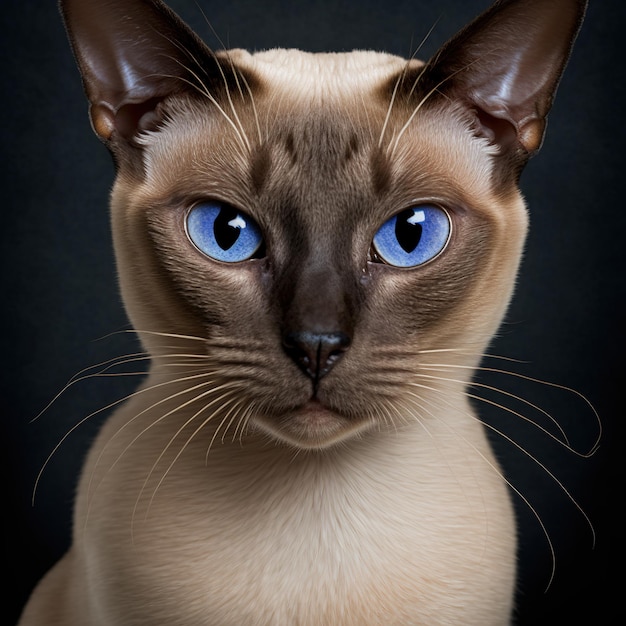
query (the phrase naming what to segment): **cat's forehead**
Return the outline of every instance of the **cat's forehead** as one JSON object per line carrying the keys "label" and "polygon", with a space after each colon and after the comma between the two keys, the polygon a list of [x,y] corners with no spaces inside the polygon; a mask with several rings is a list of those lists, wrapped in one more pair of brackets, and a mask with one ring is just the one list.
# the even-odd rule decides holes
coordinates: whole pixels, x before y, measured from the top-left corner
{"label": "cat's forehead", "polygon": [[309,53],[296,50],[279,49],[253,54],[237,49],[222,54],[247,77],[219,102],[209,97],[171,102],[168,120],[158,132],[144,136],[145,189],[154,194],[215,195],[241,206],[250,205],[250,196],[270,190],[316,198],[316,194],[370,188],[378,194],[394,190],[401,194],[397,204],[409,202],[416,193],[439,197],[443,188],[455,196],[489,194],[493,149],[469,130],[467,121],[454,107],[446,106],[446,113],[419,107],[420,99],[408,102],[394,97],[394,88],[409,66],[419,67],[421,63],[382,53],[362,51],[347,53]]}
{"label": "cat's forehead", "polygon": [[326,97],[332,95],[339,97],[373,89],[408,67],[419,67],[422,63],[416,60],[408,61],[397,56],[371,51],[361,51],[326,53],[312,53],[294,49],[275,49],[251,54],[243,49],[230,50],[227,55],[237,66],[258,76],[263,83],[276,87],[283,86],[293,98],[300,95],[305,98]]}

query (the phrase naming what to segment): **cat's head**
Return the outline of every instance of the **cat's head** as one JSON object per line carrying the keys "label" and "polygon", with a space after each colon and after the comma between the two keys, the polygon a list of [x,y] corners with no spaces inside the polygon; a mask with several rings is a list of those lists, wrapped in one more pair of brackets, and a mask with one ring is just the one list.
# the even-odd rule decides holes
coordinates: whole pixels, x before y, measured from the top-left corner
{"label": "cat's head", "polygon": [[[291,50],[277,50],[251,55],[241,50],[213,53],[160,1],[65,0],[61,5],[90,101],[93,128],[115,156],[118,173],[112,197],[113,229],[122,293],[131,320],[157,361],[182,352],[203,357],[199,366],[215,372],[217,383],[229,390],[228,401],[254,425],[300,447],[323,447],[370,426],[397,425],[413,410],[432,411],[427,384],[416,385],[414,375],[430,362],[474,365],[500,323],[510,298],[524,242],[527,216],[516,182],[526,161],[540,146],[553,95],[581,20],[585,3],[577,0],[524,0],[499,2],[450,41],[427,64],[371,52],[315,55]],[[462,387],[472,367],[456,378]]]}

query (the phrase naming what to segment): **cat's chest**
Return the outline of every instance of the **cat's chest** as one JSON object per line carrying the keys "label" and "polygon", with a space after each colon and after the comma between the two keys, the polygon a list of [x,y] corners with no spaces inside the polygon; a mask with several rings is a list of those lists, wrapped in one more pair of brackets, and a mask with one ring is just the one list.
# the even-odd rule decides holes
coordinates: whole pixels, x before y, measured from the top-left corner
{"label": "cat's chest", "polygon": [[[362,443],[322,455],[287,453],[272,443],[247,456],[245,446],[216,442],[208,457],[203,440],[192,440],[183,450],[181,441],[158,462],[169,437],[156,446],[158,424],[150,435],[134,442],[133,452],[119,456],[127,443],[108,458],[93,454],[102,467],[120,459],[93,480],[87,523],[84,506],[78,506],[78,521],[85,529],[86,546],[93,530],[101,539],[91,544],[91,558],[97,562],[102,596],[127,597],[127,602],[141,605],[142,619],[152,624],[332,624],[491,623],[481,608],[480,620],[462,622],[461,599],[473,594],[498,595],[474,572],[499,566],[503,555],[514,549],[513,525],[509,515],[507,494],[498,477],[462,439],[420,429],[399,433],[378,433],[380,445]],[[506,587],[512,583],[513,569],[506,565],[499,597],[507,598]],[[454,468],[449,459],[453,452],[467,461],[463,471]],[[449,619],[431,613],[442,604],[449,607]],[[490,520],[498,518],[501,527],[495,536]],[[483,446],[479,436],[471,446]],[[155,596],[153,589],[167,591]]]}

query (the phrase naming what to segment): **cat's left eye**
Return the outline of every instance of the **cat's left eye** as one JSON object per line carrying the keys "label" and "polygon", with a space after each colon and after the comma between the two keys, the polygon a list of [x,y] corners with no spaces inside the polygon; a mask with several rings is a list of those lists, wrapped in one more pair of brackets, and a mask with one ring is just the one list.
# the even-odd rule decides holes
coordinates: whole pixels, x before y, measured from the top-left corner
{"label": "cat's left eye", "polygon": [[257,256],[263,245],[263,238],[259,227],[251,217],[231,206],[217,202],[204,202],[194,206],[187,214],[186,225],[186,230],[190,239],[201,252],[216,260],[229,263],[241,262]]}
{"label": "cat's left eye", "polygon": [[377,258],[390,265],[403,268],[417,267],[433,259],[441,253],[448,243],[451,231],[451,222],[447,212],[443,209],[434,205],[419,205],[405,210],[389,219],[382,225],[373,238],[373,247]]}

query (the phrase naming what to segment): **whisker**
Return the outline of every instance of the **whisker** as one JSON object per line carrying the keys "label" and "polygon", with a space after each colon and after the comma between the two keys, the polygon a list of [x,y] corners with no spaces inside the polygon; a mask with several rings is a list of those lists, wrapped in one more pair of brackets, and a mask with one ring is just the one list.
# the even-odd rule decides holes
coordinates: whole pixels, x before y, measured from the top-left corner
{"label": "whisker", "polygon": [[385,405],[380,405],[376,407],[376,413],[378,417],[382,418],[384,424],[388,427],[392,427],[397,433],[397,429],[398,431],[396,420],[394,420],[390,408]]}
{"label": "whisker", "polygon": [[387,149],[387,151],[389,158],[393,158],[397,149],[399,142],[401,138],[408,128],[417,114],[425,103],[429,100],[432,95],[437,92],[440,86],[446,82],[447,78],[439,83],[428,92],[416,106],[406,122],[401,128],[395,138],[391,151],[389,151],[390,143]]}
{"label": "whisker", "polygon": [[369,131],[370,138],[373,144],[374,138],[373,123],[372,125],[368,109],[368,103],[366,103],[365,94],[361,91],[359,91],[360,101],[361,108],[365,116],[366,122],[365,128]]}
{"label": "whisker", "polygon": [[[448,423],[444,420],[438,419],[438,421],[446,427],[456,436],[475,451],[478,455],[496,474],[506,485],[516,493],[532,513],[539,524],[546,539],[551,557],[551,573],[546,587],[546,591],[550,588],[556,572],[556,553],[551,539],[547,529],[538,512],[526,497],[505,476],[498,466],[485,456],[483,452],[478,448],[464,436],[460,434]],[[588,518],[559,480],[555,477],[534,457],[523,448],[516,443],[497,429],[492,427],[470,413],[463,412],[469,417],[490,428],[499,435],[503,436],[506,440],[511,442],[532,460],[540,465],[556,482],[564,491],[582,513],[586,520],[590,523]],[[423,385],[417,385],[436,392],[440,390]],[[427,402],[429,401],[411,392],[407,392]],[[593,534],[595,538],[595,533],[591,526]],[[448,402],[447,404],[452,407]]]}
{"label": "whisker", "polygon": [[[492,425],[475,417],[479,421],[491,430],[509,442],[534,461],[540,468],[546,472],[551,479],[558,485],[584,517],[591,530],[593,539],[593,545],[595,545],[595,530],[590,520],[578,502],[574,498],[568,490],[558,478],[540,461],[519,444],[510,437]],[[485,401],[500,409],[508,410],[507,407],[472,394],[467,396],[480,401]],[[578,455],[584,458],[588,458],[584,455]]]}
{"label": "whisker", "polygon": [[[599,447],[602,436],[603,430],[602,422],[598,413],[592,403],[581,393],[574,389],[567,386],[537,378],[516,372],[502,369],[483,366],[474,367],[470,366],[453,364],[428,364],[428,367],[433,368],[439,367],[446,368],[454,368],[493,373],[516,378],[533,383],[557,389],[575,395],[585,403],[592,412],[595,418],[598,428],[598,433],[594,442],[589,451],[585,454],[577,453],[586,458],[592,456],[596,452]],[[488,355],[492,358],[508,360],[513,360],[509,358],[492,355]],[[516,398],[521,401],[533,405],[527,401],[521,398]],[[470,383],[475,386],[484,386],[475,382]],[[507,393],[502,390],[496,389],[502,393]],[[562,431],[556,422],[557,427]],[[546,413],[541,408],[540,411]]]}
{"label": "whisker", "polygon": [[[231,95],[227,79],[223,69],[218,60],[217,65],[223,80],[230,108],[235,119],[239,127],[242,136],[245,142],[248,153],[251,153],[251,145],[246,133],[245,129],[238,114]],[[237,76],[237,72],[231,60],[231,65],[236,83],[243,98],[243,93]]]}
{"label": "whisker", "polygon": [[[44,462],[36,478],[31,501],[34,507],[36,492],[42,475],[53,456],[65,441],[74,431],[93,417],[139,395],[170,384],[178,383],[208,375],[209,374],[200,374],[167,381],[159,383],[137,390],[90,413],[70,428],[55,446]],[[158,403],[166,401],[167,397]]]}
{"label": "whisker", "polygon": [[105,368],[100,371],[103,372],[114,367],[119,364],[126,364],[125,358],[126,359],[137,361],[142,360],[149,360],[151,357],[148,352],[142,351],[144,352],[139,352],[116,356],[96,364],[83,368],[73,375],[68,381],[67,386],[71,385],[76,380],[80,378],[82,374],[90,370],[98,368]]}
{"label": "whisker", "polygon": [[139,335],[145,334],[163,337],[196,341],[206,343],[206,338],[192,335],[187,335],[183,334],[162,332],[149,330],[133,329],[126,329],[110,334],[127,333],[131,333]]}
{"label": "whisker", "polygon": [[[164,74],[153,75],[155,77],[170,78],[178,80],[187,84],[197,90],[200,94],[204,96],[213,104],[233,130],[242,147],[246,152],[250,153],[250,145],[247,139],[241,132],[237,125],[229,116],[213,95],[209,92],[203,84],[200,87],[191,81],[181,76]],[[183,66],[186,71],[187,71],[197,80],[202,83],[201,79],[190,68]],[[181,61],[173,57],[170,59],[181,65]],[[229,100],[232,107],[232,101],[229,94]],[[237,121],[240,125],[240,122],[237,117]]]}
{"label": "whisker", "polygon": [[255,99],[251,88],[245,76],[246,75],[241,74],[241,78],[244,84],[249,95],[251,105],[255,121],[256,128],[258,133],[259,144],[263,144],[263,139],[261,129],[258,112],[256,105]]}
{"label": "whisker", "polygon": [[[92,472],[92,478],[103,455],[111,442],[136,420],[146,413],[152,410],[163,403],[189,393],[197,391],[211,385],[213,381],[209,379],[197,385],[187,388],[163,398],[156,402],[145,408],[123,424],[112,436],[102,448],[94,464]],[[166,418],[200,399],[209,393],[216,391],[228,385],[224,384],[216,388],[212,388],[198,396],[195,396],[189,400],[160,416],[139,432],[125,447],[108,469],[107,472],[111,471],[136,441],[148,431]],[[180,382],[187,379],[212,376],[214,373],[205,373],[199,376],[179,378],[175,381],[167,381],[170,382]],[[91,478],[86,492],[90,493]]]}
{"label": "whisker", "polygon": [[[438,92],[440,87],[458,74],[468,69],[471,65],[478,61],[474,61],[466,65],[453,72],[441,80],[432,88],[431,88],[417,105],[405,123],[400,130],[393,143],[393,147],[389,153],[390,142],[387,151],[391,159],[394,156],[401,138],[408,128],[417,114],[428,100],[437,92]],[[416,84],[430,65],[426,64],[418,76],[415,82]]]}
{"label": "whisker", "polygon": [[[149,360],[150,356],[146,353],[137,353],[120,357],[115,357],[94,365],[86,367],[82,369],[71,377],[61,390],[55,394],[55,395],[46,405],[29,423],[32,423],[39,419],[43,414],[47,412],[54,403],[71,387],[80,382],[104,375],[104,372],[113,367],[131,362],[142,360]],[[81,375],[85,372],[99,367],[105,368],[98,372],[89,374]],[[146,374],[145,370],[144,372],[132,373],[133,375],[140,374]]]}
{"label": "whisker", "polygon": [[[396,80],[383,125],[381,131],[378,143],[378,147],[381,148],[383,140],[390,118],[396,98],[399,87],[402,81],[406,76],[411,60],[412,61],[428,39],[439,21],[440,18],[435,21],[418,46],[407,61],[403,70]],[[415,82],[414,84],[409,95],[411,95],[415,87]]]}
{"label": "whisker", "polygon": [[[224,402],[223,406],[227,406],[233,401],[232,398],[225,400],[227,397],[238,390],[232,388],[230,394],[221,394],[210,402],[204,405],[195,413],[183,423],[169,441],[156,460],[153,464],[140,490],[133,512],[132,518],[134,519],[138,504],[147,485],[157,466],[175,440],[186,427],[211,406],[218,402]],[[192,434],[183,445],[173,459],[157,484],[148,503],[144,519],[147,519],[148,515],[150,509],[157,491],[165,479],[170,470],[195,436],[215,416],[215,411],[208,416]],[[198,400],[212,392],[218,391],[219,387],[211,390],[184,404],[175,410],[179,410],[183,408],[187,405]],[[228,386],[223,384],[221,387]]]}
{"label": "whisker", "polygon": [[[244,433],[243,429],[247,422],[247,418],[251,417],[252,413],[252,406],[250,403],[247,408],[239,418],[238,422],[233,434],[232,443],[236,440],[238,431],[239,433],[239,443],[243,446],[243,437]],[[239,404],[244,404],[244,400],[240,400]],[[205,462],[208,461],[208,457],[205,457]],[[241,431],[239,430],[241,427]]]}
{"label": "whisker", "polygon": [[472,352],[464,349],[448,348],[439,348],[435,349],[421,349],[416,352],[420,355],[424,354],[445,353],[457,354],[482,358],[488,358],[501,360],[524,364],[530,363],[527,361],[514,358],[485,352]]}
{"label": "whisker", "polygon": [[223,40],[219,35],[208,18],[206,14],[201,6],[197,0],[194,0],[197,8],[201,14],[206,24],[209,28],[214,37],[217,39],[218,43],[226,53],[228,47]]}
{"label": "whisker", "polygon": [[[240,421],[241,421],[240,440],[240,445],[243,445],[243,435],[247,432],[248,426],[253,416],[257,410],[257,405],[255,401],[250,401],[244,405]],[[207,452],[208,455],[208,449]]]}
{"label": "whisker", "polygon": [[[214,59],[218,69],[223,79],[230,108],[239,128],[240,134],[237,130],[238,137],[243,141],[244,147],[250,153],[250,144],[243,126],[234,106],[225,74],[217,55],[214,51],[207,47]],[[181,77],[176,77],[168,76],[171,78],[178,78],[193,86],[202,94],[208,97],[212,103],[216,105],[235,128],[235,125],[220,107],[211,95],[208,87],[195,71],[188,66],[184,64],[178,59],[169,55],[165,55],[170,59],[187,71],[197,80],[200,87]],[[179,41],[173,40],[162,33],[157,33],[178,49],[192,61],[201,72],[202,65],[189,49],[182,45]],[[231,60],[231,67],[240,92],[243,99],[243,92],[240,86],[236,70]]]}
{"label": "whisker", "polygon": [[[245,86],[250,99],[260,144],[263,141],[262,136],[257,109],[252,90],[245,76],[238,71],[232,59],[232,55],[223,42],[213,27],[202,8],[198,4],[198,8],[212,32],[224,50],[224,52],[229,61],[242,101],[246,100],[239,80],[240,78]],[[245,136],[245,131],[238,118],[235,110],[233,108],[233,112],[238,120],[241,129]],[[225,84],[227,91],[229,85]],[[223,73],[222,74],[224,80],[226,80]]]}
{"label": "whisker", "polygon": [[[467,416],[487,427],[512,444],[532,460],[543,470],[548,474],[562,490],[581,513],[589,525],[593,535],[595,545],[595,532],[590,520],[581,507],[559,479],[540,461],[519,444],[510,437],[498,429],[471,413],[465,413]],[[523,419],[527,419],[524,416],[501,404],[479,396],[470,393],[466,393],[467,397],[487,403],[497,408],[513,414]],[[421,387],[439,394],[444,395],[443,391],[437,388],[417,383],[408,383],[414,386]],[[566,446],[568,450],[586,459],[587,457]],[[565,444],[551,434],[551,438],[561,445]],[[537,426],[533,421],[529,422]],[[538,426],[543,431],[544,429]]]}
{"label": "whisker", "polygon": [[[527,400],[515,394],[493,386],[476,382],[470,382],[471,386],[496,392],[516,400],[536,410],[546,416],[554,426],[558,429],[564,440],[558,438],[533,420],[511,409],[507,409],[508,411],[539,429],[542,432],[576,455],[586,458],[590,455],[578,452],[572,447],[566,434],[555,418],[542,408]],[[426,375],[428,374],[415,374],[420,377],[435,380],[439,380],[464,384],[464,381],[445,377]]]}
{"label": "whisker", "polygon": [[[209,454],[211,450],[220,430],[229,418],[234,410],[244,402],[240,399],[228,410],[214,431],[206,451],[205,456],[205,465],[208,465],[208,460]],[[222,437],[222,444],[224,441],[224,437]],[[232,417],[231,422],[232,424]]]}
{"label": "whisker", "polygon": [[378,143],[378,147],[381,148],[383,140],[390,118],[400,84],[402,80],[406,74],[408,67],[409,62],[408,60],[403,70],[399,75],[395,82],[385,118],[382,126],[380,135]]}
{"label": "whisker", "polygon": [[[212,420],[216,413],[213,413],[206,418],[202,422],[193,432],[185,442],[167,468],[156,486],[148,503],[144,519],[147,519],[151,507],[157,492],[176,462],[184,452],[190,443],[203,428]],[[211,445],[217,432],[229,415],[242,401],[238,400],[233,407],[231,407],[222,421],[218,426],[211,441]],[[228,406],[228,404],[232,403],[234,399],[229,399],[224,406]],[[207,408],[209,404],[196,414],[194,418]],[[234,415],[227,427],[228,428],[234,419]],[[224,398],[219,398],[216,400],[220,400]]]}

